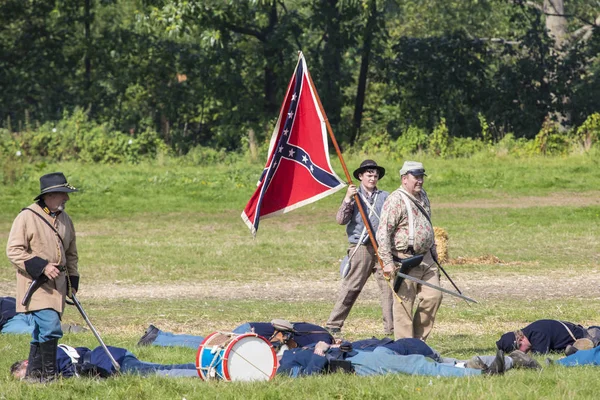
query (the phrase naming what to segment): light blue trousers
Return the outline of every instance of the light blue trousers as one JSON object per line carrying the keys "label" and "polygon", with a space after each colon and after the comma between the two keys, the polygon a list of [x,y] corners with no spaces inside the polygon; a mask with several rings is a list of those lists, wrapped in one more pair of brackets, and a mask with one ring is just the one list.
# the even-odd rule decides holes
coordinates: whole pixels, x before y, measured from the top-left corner
{"label": "light blue trousers", "polygon": [[43,343],[53,339],[60,339],[63,335],[61,326],[59,313],[53,309],[42,309],[44,310],[39,310],[28,313],[33,317],[34,323],[34,328],[32,334],[32,339],[31,344],[39,343]]}
{"label": "light blue trousers", "polygon": [[157,375],[173,377],[199,377],[194,363],[166,365],[140,361],[132,353],[128,352],[127,353],[121,362],[121,371],[125,373],[145,375]]}
{"label": "light blue trousers", "polygon": [[460,368],[435,362],[421,355],[399,355],[391,350],[384,347],[378,347],[372,352],[359,351],[357,355],[345,359],[351,362],[354,367],[356,374],[362,376],[392,374],[400,373],[409,375],[430,376],[453,377],[478,376],[482,374],[481,370],[466,368]]}
{"label": "light blue trousers", "polygon": [[31,314],[21,313],[17,314],[6,322],[1,331],[2,334],[32,334],[35,326],[34,319]]}

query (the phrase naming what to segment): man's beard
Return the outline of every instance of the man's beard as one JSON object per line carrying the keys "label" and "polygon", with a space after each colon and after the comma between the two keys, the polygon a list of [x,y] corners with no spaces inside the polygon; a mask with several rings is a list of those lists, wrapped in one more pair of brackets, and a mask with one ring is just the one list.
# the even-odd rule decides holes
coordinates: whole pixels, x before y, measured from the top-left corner
{"label": "man's beard", "polygon": [[61,211],[62,213],[64,211],[66,207],[66,203],[64,203],[60,204],[57,208],[57,211]]}

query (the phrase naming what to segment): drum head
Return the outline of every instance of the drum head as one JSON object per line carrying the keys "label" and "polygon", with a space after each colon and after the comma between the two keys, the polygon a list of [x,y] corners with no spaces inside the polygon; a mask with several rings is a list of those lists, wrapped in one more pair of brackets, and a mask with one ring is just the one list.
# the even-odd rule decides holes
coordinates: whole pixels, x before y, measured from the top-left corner
{"label": "drum head", "polygon": [[248,333],[235,338],[226,349],[224,357],[224,374],[226,380],[235,381],[262,381],[269,380],[274,377],[277,369],[277,360],[275,352],[267,339],[252,333]]}

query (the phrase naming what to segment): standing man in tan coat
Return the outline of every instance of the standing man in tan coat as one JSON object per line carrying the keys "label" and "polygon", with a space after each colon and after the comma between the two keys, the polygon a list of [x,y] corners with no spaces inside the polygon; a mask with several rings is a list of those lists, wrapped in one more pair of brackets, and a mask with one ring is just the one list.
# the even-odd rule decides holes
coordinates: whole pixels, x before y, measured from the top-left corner
{"label": "standing man in tan coat", "polygon": [[[440,286],[439,271],[434,262],[437,258],[434,232],[430,217],[431,211],[429,199],[422,187],[426,175],[422,162],[406,161],[400,171],[401,187],[389,195],[384,205],[377,233],[378,253],[384,265],[384,273],[391,274],[395,271],[394,256],[403,259],[418,255],[424,255],[422,264],[404,273],[437,286]],[[417,338],[425,341],[433,328],[435,317],[442,300],[442,293],[437,290],[405,279],[401,284],[398,294],[401,302],[395,297],[393,310],[395,338]],[[419,301],[413,314],[415,300]]]}
{"label": "standing man in tan coat", "polygon": [[[61,329],[60,320],[65,304],[66,296],[77,290],[79,281],[78,268],[78,258],[74,227],[70,217],[64,211],[65,205],[69,198],[68,193],[78,191],[70,185],[63,174],[59,172],[45,175],[40,178],[40,194],[34,199],[34,203],[20,212],[13,223],[8,240],[7,255],[11,263],[16,267],[17,283],[17,312],[29,313],[33,317],[35,326],[32,335],[27,371],[28,380],[51,381],[56,375],[56,355],[58,340],[63,334]],[[27,302],[23,305],[26,292],[34,280],[44,283],[35,291]]]}

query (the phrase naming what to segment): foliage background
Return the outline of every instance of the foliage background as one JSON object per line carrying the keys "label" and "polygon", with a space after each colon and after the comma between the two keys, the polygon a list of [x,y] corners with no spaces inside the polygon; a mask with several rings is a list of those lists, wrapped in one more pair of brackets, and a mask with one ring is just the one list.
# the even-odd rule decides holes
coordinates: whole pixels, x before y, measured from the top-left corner
{"label": "foliage background", "polygon": [[[40,146],[55,145],[55,138],[47,136],[65,120],[81,121],[84,113],[88,129],[95,127],[91,139],[94,148],[79,149],[80,139],[68,137],[74,148],[59,159],[70,159],[80,150],[82,161],[137,161],[137,155],[154,154],[153,140],[158,137],[174,155],[184,155],[197,146],[232,152],[246,152],[250,144],[262,146],[267,139],[296,60],[296,51],[303,50],[336,136],[345,148],[360,146],[374,136],[390,136],[393,141],[402,138],[401,149],[423,148],[423,135],[432,135],[437,126],[446,125],[448,138],[481,139],[484,120],[486,141],[498,142],[507,135],[532,140],[543,128],[546,120],[558,126],[556,135],[566,137],[600,109],[598,6],[586,0],[541,0],[526,2],[518,0],[305,0],[283,1],[251,0],[233,1],[211,0],[57,0],[48,2],[7,0],[0,3],[0,125],[3,139],[15,132],[26,156],[44,155]],[[556,12],[546,9],[550,4],[563,7],[558,30],[553,26]],[[125,148],[129,139],[145,143],[139,151]],[[548,139],[542,149],[552,151],[562,140]],[[30,131],[38,131],[34,138],[28,136]],[[466,147],[476,146],[467,140]]]}

